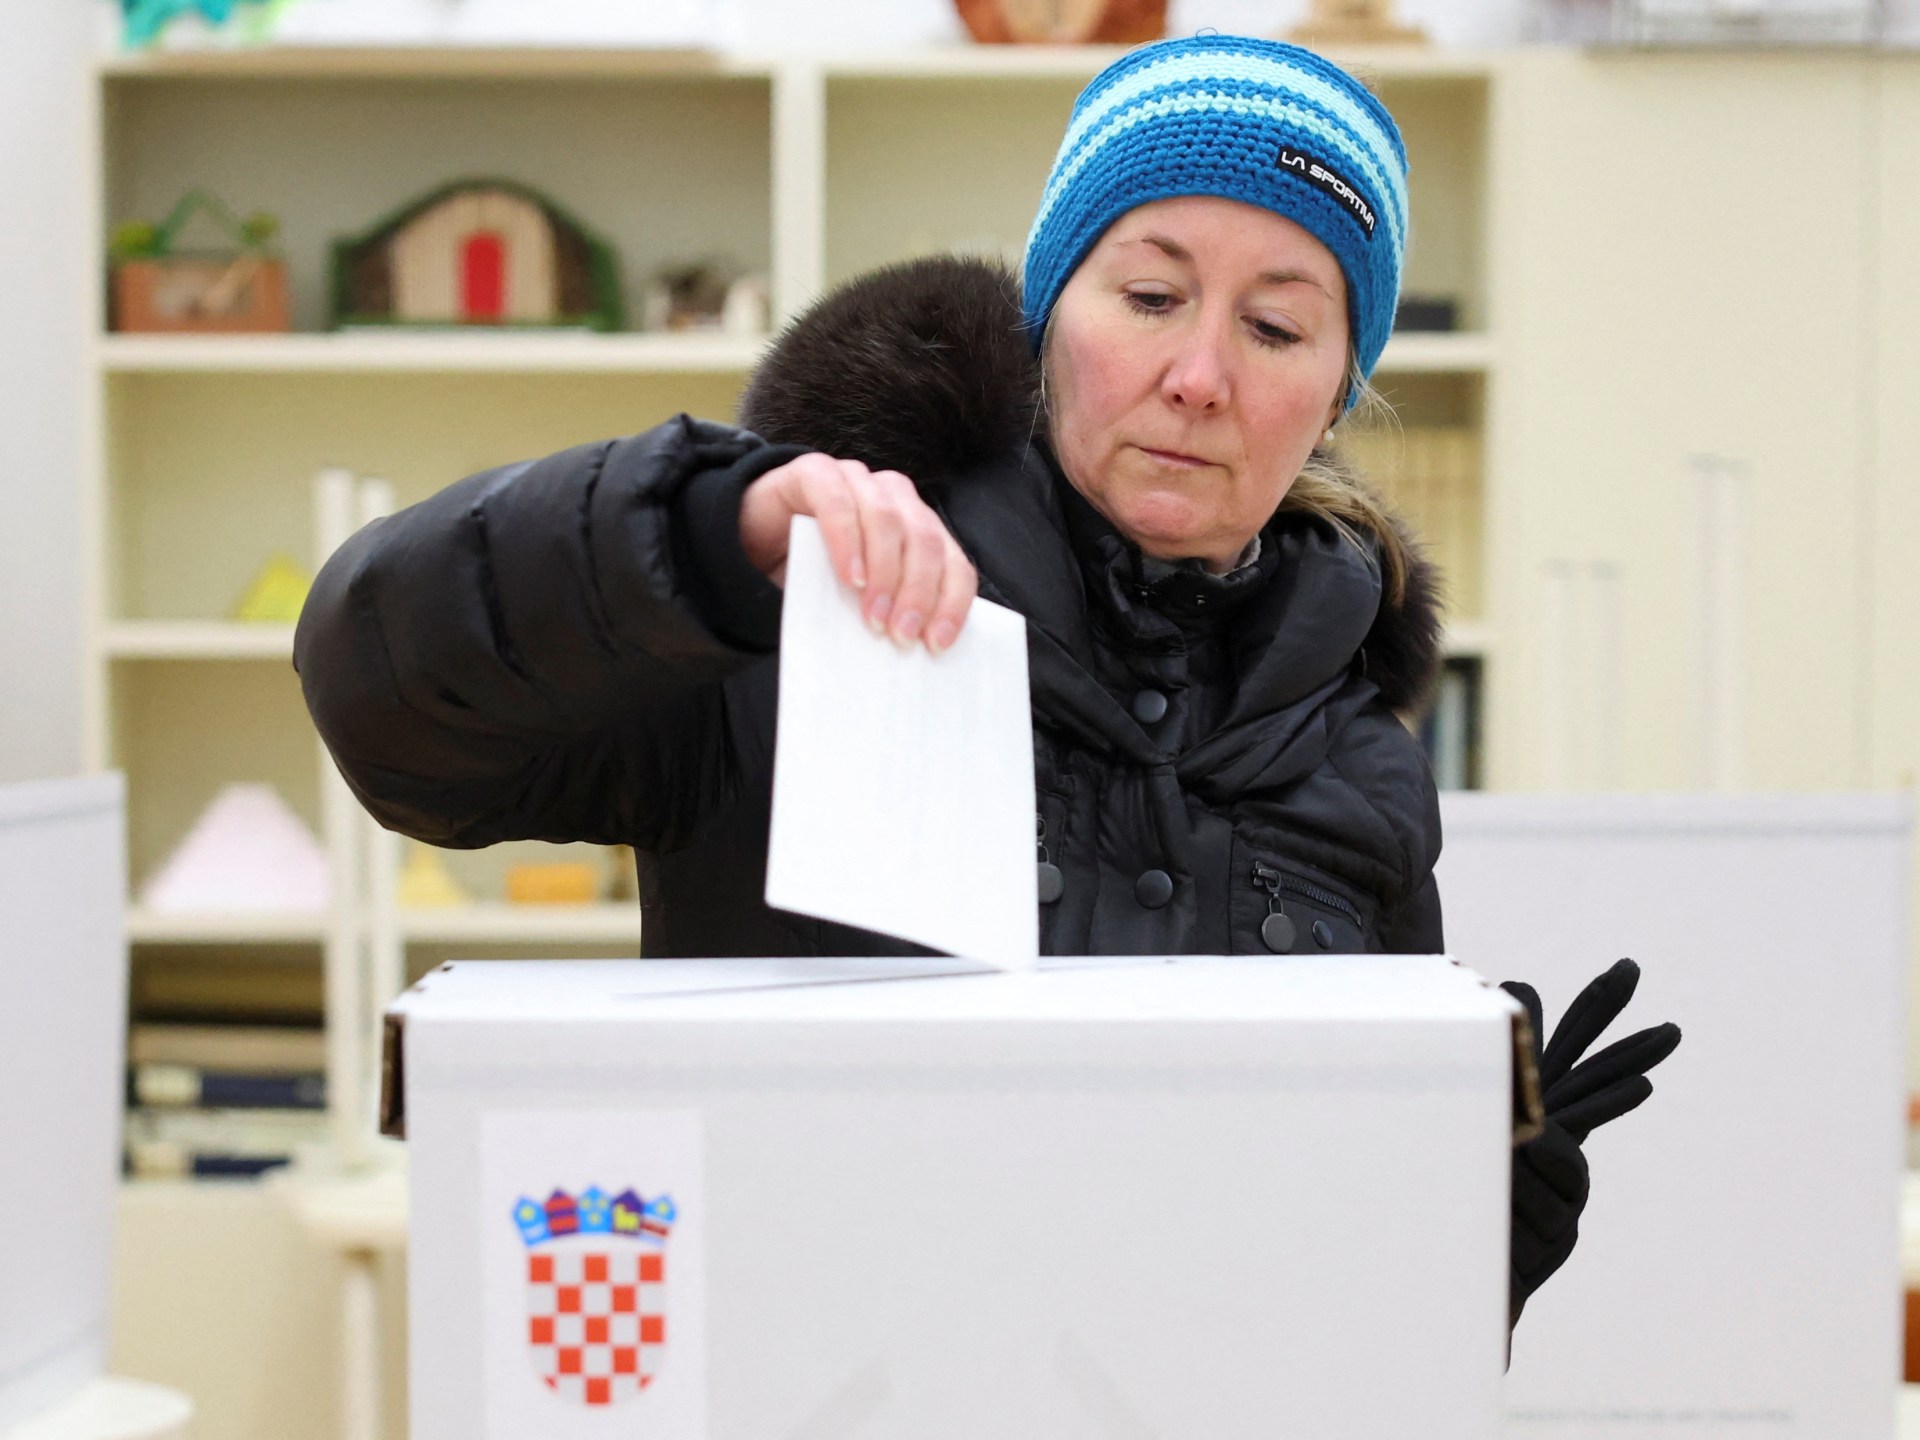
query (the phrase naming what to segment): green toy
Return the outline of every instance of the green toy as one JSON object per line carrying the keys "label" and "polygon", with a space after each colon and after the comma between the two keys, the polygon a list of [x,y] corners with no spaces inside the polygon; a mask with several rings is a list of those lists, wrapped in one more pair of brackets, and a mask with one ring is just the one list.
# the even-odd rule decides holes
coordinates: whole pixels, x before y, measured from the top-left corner
{"label": "green toy", "polygon": [[249,17],[243,36],[249,43],[265,39],[273,23],[292,0],[121,0],[124,23],[124,41],[129,49],[154,45],[171,21],[181,15],[198,14],[211,25],[223,26],[233,19],[238,5],[252,6],[255,13]]}
{"label": "green toy", "polygon": [[110,238],[109,253],[114,261],[165,259],[174,256],[182,233],[195,217],[204,213],[229,241],[235,254],[272,255],[273,243],[279,231],[276,217],[259,211],[240,221],[220,199],[206,191],[196,190],[186,194],[160,224],[144,221],[127,221],[115,227]]}

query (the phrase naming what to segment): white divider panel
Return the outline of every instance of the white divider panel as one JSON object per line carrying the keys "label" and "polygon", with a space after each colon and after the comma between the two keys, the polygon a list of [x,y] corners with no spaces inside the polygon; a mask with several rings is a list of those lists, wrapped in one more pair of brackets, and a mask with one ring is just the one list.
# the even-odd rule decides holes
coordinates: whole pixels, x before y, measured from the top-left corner
{"label": "white divider panel", "polygon": [[1624,955],[1644,971],[1637,998],[1603,1041],[1667,1019],[1683,1026],[1684,1043],[1658,1071],[1649,1104],[1589,1139],[1593,1190],[1572,1260],[1533,1297],[1516,1333],[1507,1393],[1509,1440],[1890,1440],[1900,1373],[1899,1177],[1903,1161],[1903,1089],[1911,800],[1901,795],[1499,796],[1444,795],[1445,850],[1439,868],[1449,953],[1493,979],[1525,979],[1541,990],[1550,1030],[1582,985]]}
{"label": "white divider panel", "polygon": [[0,787],[0,1433],[76,1392],[105,1369],[110,1295],[110,1249],[118,1175],[126,1011],[124,784],[118,773]]}

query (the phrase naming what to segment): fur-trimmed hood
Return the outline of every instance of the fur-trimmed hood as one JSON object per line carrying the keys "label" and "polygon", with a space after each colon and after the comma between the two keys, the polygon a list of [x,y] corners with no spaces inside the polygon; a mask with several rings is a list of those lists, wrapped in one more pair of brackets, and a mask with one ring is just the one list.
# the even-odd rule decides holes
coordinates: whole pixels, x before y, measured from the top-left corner
{"label": "fur-trimmed hood", "polygon": [[[1003,267],[979,260],[939,257],[887,267],[849,282],[823,298],[789,327],[752,377],[739,409],[739,423],[770,441],[796,444],[909,475],[930,494],[1027,447],[1036,427],[1040,373],[1024,332],[1018,280]],[[1440,670],[1440,576],[1405,524],[1383,509],[1405,544],[1409,562],[1404,595],[1397,605],[1384,596],[1359,648],[1357,663],[1394,710],[1413,711],[1423,703]]]}

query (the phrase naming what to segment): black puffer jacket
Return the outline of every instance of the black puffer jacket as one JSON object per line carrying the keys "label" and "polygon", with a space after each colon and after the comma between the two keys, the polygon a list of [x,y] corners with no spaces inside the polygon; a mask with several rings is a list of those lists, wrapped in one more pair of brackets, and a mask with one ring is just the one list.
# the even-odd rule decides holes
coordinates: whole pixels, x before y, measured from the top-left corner
{"label": "black puffer jacket", "polygon": [[744,561],[736,532],[740,493],[755,476],[811,448],[910,474],[978,566],[982,594],[1028,616],[1041,843],[1064,883],[1041,917],[1047,953],[1261,953],[1289,937],[1293,950],[1432,952],[1443,948],[1433,866],[1441,844],[1436,792],[1424,753],[1395,712],[1418,704],[1438,667],[1435,577],[1419,560],[1400,605],[1383,604],[1379,562],[1310,517],[1283,511],[1263,531],[1257,564],[1224,579],[1145,560],[1070,489],[1034,435],[1035,376],[1011,276],[978,263],[937,260],[877,273],[830,296],[791,329],[749,385],[739,428],[678,417],[648,432],[481,473],[358,533],[322,570],[298,626],[294,656],[313,717],[349,784],[383,825],[436,844],[467,849],[512,838],[633,843],[638,852],[647,956],[911,953],[900,941],[768,909],[763,898],[777,669],[778,592]]}

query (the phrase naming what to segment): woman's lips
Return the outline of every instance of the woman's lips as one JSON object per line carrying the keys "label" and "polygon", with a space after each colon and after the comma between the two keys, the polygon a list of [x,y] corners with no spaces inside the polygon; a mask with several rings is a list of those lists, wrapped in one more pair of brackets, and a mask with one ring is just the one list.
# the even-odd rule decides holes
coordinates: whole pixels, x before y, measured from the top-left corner
{"label": "woman's lips", "polygon": [[1212,463],[1200,457],[1177,452],[1142,446],[1143,452],[1165,464],[1196,468],[1206,467]]}

